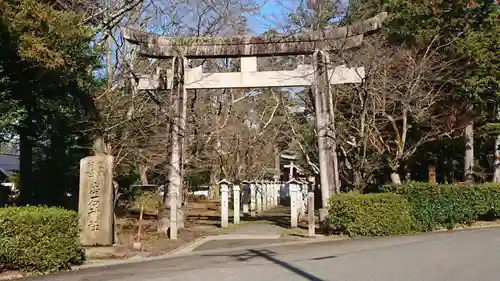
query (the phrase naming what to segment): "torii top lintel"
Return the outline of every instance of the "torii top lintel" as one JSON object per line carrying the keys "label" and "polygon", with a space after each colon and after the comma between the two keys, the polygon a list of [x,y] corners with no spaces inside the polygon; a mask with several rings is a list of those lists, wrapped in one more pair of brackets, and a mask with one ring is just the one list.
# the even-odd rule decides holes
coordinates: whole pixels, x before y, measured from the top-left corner
{"label": "torii top lintel", "polygon": [[244,57],[253,56],[295,55],[310,54],[317,50],[335,50],[352,48],[361,45],[364,34],[379,29],[387,17],[387,13],[384,12],[366,20],[348,26],[329,28],[322,32],[301,33],[288,36],[242,36],[226,38],[220,37],[168,37],[142,32],[128,28],[124,28],[124,37],[130,43],[138,45],[140,55],[155,58],[169,58],[181,55],[190,58]]}

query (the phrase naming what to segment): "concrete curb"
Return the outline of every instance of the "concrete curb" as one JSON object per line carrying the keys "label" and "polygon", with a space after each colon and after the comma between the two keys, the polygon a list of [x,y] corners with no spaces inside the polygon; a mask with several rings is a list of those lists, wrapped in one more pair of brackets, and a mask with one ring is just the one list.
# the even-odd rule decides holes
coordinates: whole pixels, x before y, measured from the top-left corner
{"label": "concrete curb", "polygon": [[210,237],[212,236],[203,236],[185,245],[173,250],[161,255],[162,256],[170,256],[178,254],[188,253],[191,252],[198,247],[211,240]]}
{"label": "concrete curb", "polygon": [[[159,256],[151,257],[141,257],[137,256],[124,260],[106,261],[86,264],[72,268],[75,271],[90,268],[98,268],[122,265],[147,262],[165,260],[183,257],[222,253],[246,250],[251,249],[276,247],[292,245],[299,245],[326,242],[334,242],[338,241],[349,240],[349,237],[327,237],[325,238],[313,238],[306,240],[271,243],[258,246],[248,246],[228,248],[209,250],[199,251],[193,252],[192,250],[206,242],[213,240],[220,240],[224,238],[216,239],[210,239],[205,241],[203,238],[193,242],[180,249]],[[256,238],[259,239],[269,239],[268,235],[267,238]],[[264,235],[259,237],[265,237]]]}
{"label": "concrete curb", "polygon": [[170,256],[175,255],[186,254],[191,252],[200,246],[210,241],[223,240],[252,240],[277,239],[281,237],[280,235],[234,235],[228,234],[224,235],[209,236],[203,237],[185,245],[182,247],[175,250],[169,252],[161,256]]}

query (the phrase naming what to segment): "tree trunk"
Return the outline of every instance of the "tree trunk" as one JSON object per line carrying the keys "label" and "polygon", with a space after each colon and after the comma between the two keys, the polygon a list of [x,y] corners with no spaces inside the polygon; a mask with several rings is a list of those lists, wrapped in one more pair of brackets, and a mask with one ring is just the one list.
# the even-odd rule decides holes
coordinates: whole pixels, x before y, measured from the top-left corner
{"label": "tree trunk", "polygon": [[[184,181],[185,177],[185,171],[184,166],[185,168],[186,154],[186,136],[187,108],[188,95],[186,87],[182,87],[181,92],[182,94],[181,98],[180,119],[179,124],[180,122],[180,132],[179,136],[180,150],[180,164],[179,168],[180,170],[181,184],[180,188],[178,204],[178,208],[182,210],[184,205],[184,203],[187,199],[187,195],[185,191],[185,187],[187,188]],[[189,64],[188,60],[184,58],[183,65],[186,69]],[[180,228],[184,228],[184,219],[181,220],[183,221],[179,223]]]}
{"label": "tree trunk", "polygon": [[434,165],[430,164],[428,167],[428,181],[430,185],[435,185],[437,184],[436,173],[436,169]]}
{"label": "tree trunk", "polygon": [[[176,216],[171,215],[171,220],[175,217],[176,223],[177,229],[184,228],[184,213],[182,209],[182,202],[181,198],[183,181],[181,171],[182,163],[181,156],[182,144],[181,144],[184,133],[182,130],[182,99],[185,93],[184,84],[184,67],[186,64],[185,59],[181,57],[176,57],[174,60],[175,82],[174,80],[175,85],[172,90],[172,95],[174,96],[173,109],[173,119],[174,123],[172,127],[171,144],[171,154],[170,163],[169,184],[170,185],[169,192],[171,201],[170,206],[173,210],[174,207],[176,211]],[[176,237],[176,233],[170,233],[170,238]]]}
{"label": "tree trunk", "polygon": [[397,184],[398,185],[402,183],[401,180],[399,173],[395,171],[393,171],[390,176],[391,180],[391,181],[393,184]]}
{"label": "tree trunk", "polygon": [[332,159],[333,171],[335,187],[335,193],[338,194],[341,192],[341,188],[340,173],[339,169],[338,156],[336,146],[336,139],[334,139],[332,151]]}
{"label": "tree trunk", "polygon": [[494,172],[494,176],[493,181],[496,183],[500,183],[500,134],[496,136],[495,145],[495,153]]}
{"label": "tree trunk", "polygon": [[352,169],[353,181],[355,189],[359,191],[362,191],[362,177],[359,171]]}
{"label": "tree trunk", "polygon": [[338,161],[336,136],[335,115],[333,99],[333,94],[328,90],[326,94],[327,102],[328,110],[327,110],[329,117],[329,136],[330,134],[329,140],[332,168],[332,177],[333,181],[332,194],[336,194],[340,193],[341,188],[341,184],[339,170],[339,166]]}
{"label": "tree trunk", "polygon": [[220,134],[219,121],[219,116],[217,116],[216,126],[215,131],[216,129],[215,137],[216,139],[214,143],[213,153],[214,163],[211,171],[210,178],[209,195],[209,199],[216,200],[220,198],[220,191],[218,183],[221,179],[221,165],[219,152],[221,148]]}
{"label": "tree trunk", "polygon": [[139,168],[140,178],[141,185],[148,185],[147,172],[148,168],[147,166],[143,164],[139,164]]}
{"label": "tree trunk", "polygon": [[281,177],[280,157],[280,151],[278,145],[275,144],[273,148],[275,163],[275,181],[279,181]]}
{"label": "tree trunk", "polygon": [[464,181],[468,182],[472,182],[473,180],[474,157],[474,133],[473,128],[474,122],[472,119],[471,122],[466,126],[465,131],[465,145],[464,168]]}
{"label": "tree trunk", "polygon": [[21,129],[19,134],[20,136],[20,173],[19,200],[21,204],[33,204],[33,196],[34,190],[32,174],[33,148],[33,144],[32,137],[29,135],[30,131],[29,125],[30,127],[31,120],[27,120],[25,127]]}
{"label": "tree trunk", "polygon": [[208,199],[213,200],[218,199],[219,195],[218,194],[218,178],[217,165],[214,165],[210,173],[210,179],[209,186]]}
{"label": "tree trunk", "polygon": [[113,194],[114,196],[113,200],[114,204],[113,205],[114,209],[113,214],[113,231],[114,239],[113,243],[116,244],[120,243],[118,232],[122,230],[119,227],[118,229],[117,221],[116,210],[115,212],[118,203],[119,195],[119,187],[118,183],[114,180],[113,181]]}
{"label": "tree trunk", "polygon": [[103,136],[99,136],[95,138],[93,144],[93,151],[94,155],[103,155],[107,154],[107,146]]}
{"label": "tree trunk", "polygon": [[169,194],[169,185],[167,182],[164,186],[164,190],[163,201],[160,207],[158,213],[157,224],[157,232],[160,234],[164,235],[168,235],[170,219],[170,198],[168,194]]}
{"label": "tree trunk", "polygon": [[320,221],[325,221],[327,214],[327,209],[326,209],[330,195],[330,189],[333,182],[331,175],[332,168],[330,154],[328,150],[327,132],[326,128],[328,125],[328,115],[325,111],[325,93],[328,89],[328,77],[326,72],[324,63],[323,52],[316,52],[313,57],[313,64],[315,72],[315,78],[316,82],[313,86],[314,101],[315,107],[315,124],[319,154],[320,180],[322,204],[320,212]]}
{"label": "tree trunk", "polygon": [[[500,135],[499,133],[496,137],[495,143],[495,147],[494,149],[495,153],[494,170],[494,174],[493,181],[496,183],[500,183]],[[496,119],[499,121],[500,121],[500,105],[497,109]]]}

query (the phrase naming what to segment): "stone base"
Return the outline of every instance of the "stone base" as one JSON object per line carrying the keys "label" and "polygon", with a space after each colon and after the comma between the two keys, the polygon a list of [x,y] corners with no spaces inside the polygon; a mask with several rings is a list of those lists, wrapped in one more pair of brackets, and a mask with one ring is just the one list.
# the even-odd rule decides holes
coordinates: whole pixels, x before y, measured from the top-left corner
{"label": "stone base", "polygon": [[86,259],[95,259],[118,258],[122,256],[122,255],[125,256],[125,254],[121,253],[120,254],[119,247],[115,246],[109,246],[105,247],[84,247]]}
{"label": "stone base", "polygon": [[133,242],[132,247],[134,250],[142,250],[143,246],[142,242]]}
{"label": "stone base", "polygon": [[319,226],[322,232],[327,232],[328,226],[328,222],[327,224],[328,218],[328,209],[324,208],[320,208],[318,211],[319,217]]}
{"label": "stone base", "polygon": [[185,227],[185,214],[183,209],[179,208],[177,210],[177,226],[178,230],[180,229],[184,229]]}
{"label": "stone base", "polygon": [[320,223],[325,222],[323,221],[327,220],[328,213],[328,209],[324,208],[320,208],[318,211],[319,215],[319,219]]}
{"label": "stone base", "polygon": [[[170,237],[170,209],[166,209],[168,210],[163,210],[163,214],[159,222],[159,233],[167,236]],[[177,230],[179,230],[185,228],[185,214],[183,209],[179,208],[177,210]]]}

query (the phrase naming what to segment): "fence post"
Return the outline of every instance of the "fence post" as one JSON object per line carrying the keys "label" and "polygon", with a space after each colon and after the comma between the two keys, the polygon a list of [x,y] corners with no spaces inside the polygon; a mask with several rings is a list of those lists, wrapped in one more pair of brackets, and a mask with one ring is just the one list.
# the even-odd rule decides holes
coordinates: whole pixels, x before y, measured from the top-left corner
{"label": "fence post", "polygon": [[234,224],[239,224],[240,222],[240,190],[241,192],[240,186],[236,185],[234,185],[233,188],[233,216]]}
{"label": "fence post", "polygon": [[299,188],[298,183],[295,179],[291,179],[288,183],[289,187],[290,196],[291,224],[291,228],[295,228],[298,227],[298,196]]}
{"label": "fence post", "polygon": [[300,217],[305,217],[306,208],[307,184],[306,184],[303,182],[300,183],[299,200],[299,209]]}
{"label": "fence post", "polygon": [[250,183],[250,214],[253,218],[256,214],[256,187],[254,182]]}
{"label": "fence post", "polygon": [[263,209],[262,203],[262,183],[260,182],[256,184],[256,211],[259,213],[261,213]]}
{"label": "fence post", "polygon": [[315,221],[314,198],[314,192],[309,192],[307,198],[308,202],[307,206],[308,204],[308,231],[309,237],[314,237],[315,235],[315,225],[316,225]]}
{"label": "fence post", "polygon": [[229,184],[231,183],[226,180],[224,178],[223,180],[219,182],[221,194],[221,227],[226,228],[228,227],[229,221],[228,222],[229,214]]}
{"label": "fence post", "polygon": [[250,186],[249,182],[245,181],[242,184],[242,196],[241,201],[243,212],[243,214],[248,214],[249,212],[249,205],[251,200],[250,197]]}
{"label": "fence post", "polygon": [[268,209],[267,191],[267,184],[264,180],[261,185],[262,190],[261,194],[262,198],[262,210],[265,211]]}
{"label": "fence post", "polygon": [[268,205],[268,209],[272,209],[273,208],[272,201],[272,195],[271,197],[272,191],[272,185],[270,181],[267,181],[267,197]]}

